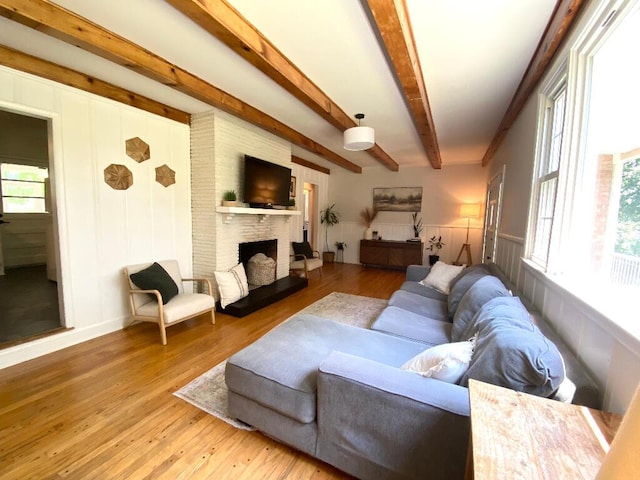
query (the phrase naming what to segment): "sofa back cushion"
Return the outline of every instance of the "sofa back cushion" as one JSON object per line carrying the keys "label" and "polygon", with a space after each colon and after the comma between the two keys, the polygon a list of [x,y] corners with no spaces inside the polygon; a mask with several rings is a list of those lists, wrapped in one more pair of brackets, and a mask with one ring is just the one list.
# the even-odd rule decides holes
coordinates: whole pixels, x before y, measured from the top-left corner
{"label": "sofa back cushion", "polygon": [[468,369],[460,381],[460,385],[467,386],[470,378],[527,393],[545,397],[551,396],[559,387],[565,378],[565,369],[563,359],[554,343],[547,339],[531,321],[528,312],[517,297],[498,297],[488,302],[480,309],[474,323],[477,335],[473,355]]}
{"label": "sofa back cushion", "polygon": [[469,288],[460,301],[453,318],[453,325],[450,339],[454,342],[464,341],[470,339],[463,336],[467,329],[468,325],[474,318],[482,306],[490,300],[496,297],[505,296],[510,296],[509,292],[501,281],[496,276],[486,275],[479,279]]}
{"label": "sofa back cushion", "polygon": [[462,298],[466,293],[475,283],[479,279],[490,274],[488,267],[483,264],[482,264],[469,267],[463,270],[450,284],[450,291],[447,299],[448,303],[448,308],[449,320],[452,321],[459,304]]}

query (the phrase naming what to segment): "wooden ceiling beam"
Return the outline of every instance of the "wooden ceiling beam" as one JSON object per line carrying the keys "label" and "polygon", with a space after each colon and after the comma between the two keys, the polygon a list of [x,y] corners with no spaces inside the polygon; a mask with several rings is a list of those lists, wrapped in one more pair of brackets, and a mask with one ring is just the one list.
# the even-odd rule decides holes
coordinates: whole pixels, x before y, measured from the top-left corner
{"label": "wooden ceiling beam", "polygon": [[185,124],[190,124],[190,114],[182,111],[88,75],[15,50],[9,47],[0,45],[0,64],[18,70],[44,78],[122,103]]}
{"label": "wooden ceiling beam", "polygon": [[524,107],[527,101],[536,88],[562,43],[567,36],[580,10],[585,2],[584,0],[558,0],[557,4],[525,73],[499,126],[482,160],[482,165],[486,166],[494,156],[511,127]]}
{"label": "wooden ceiling beam", "polygon": [[[225,0],[166,0],[179,11],[226,45],[233,51],[266,75],[337,129],[343,131],[357,125],[353,118],[347,114],[274,45]],[[377,144],[366,152],[392,171],[399,171],[399,165]]]}
{"label": "wooden ceiling beam", "polygon": [[411,26],[408,17],[407,7],[404,0],[367,0],[368,9],[382,40],[383,45],[392,64],[397,78],[400,85],[422,145],[433,168],[440,169],[442,164],[436,132],[420,63]]}
{"label": "wooden ceiling beam", "polygon": [[291,159],[292,163],[312,169],[325,174],[330,175],[330,169],[320,166],[314,163],[299,157],[292,155]]}
{"label": "wooden ceiling beam", "polygon": [[145,49],[112,32],[46,0],[0,0],[0,15],[74,45],[127,68],[240,118],[292,143],[325,158],[336,165],[356,173],[362,173],[362,168],[259,110]]}

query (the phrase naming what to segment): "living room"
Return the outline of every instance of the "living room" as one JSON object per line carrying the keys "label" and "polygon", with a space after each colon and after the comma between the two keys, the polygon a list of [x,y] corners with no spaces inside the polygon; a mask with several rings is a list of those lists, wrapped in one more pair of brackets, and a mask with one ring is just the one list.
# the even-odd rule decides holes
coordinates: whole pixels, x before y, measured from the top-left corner
{"label": "living room", "polygon": [[[549,318],[602,387],[605,410],[624,412],[640,378],[638,337],[525,261],[533,175],[539,107],[535,94],[531,96],[487,167],[479,163],[450,165],[438,170],[428,165],[403,167],[395,173],[382,166],[368,166],[360,174],[336,167],[329,175],[290,161],[297,151],[288,141],[215,108],[201,112],[201,121],[210,121],[217,148],[227,142],[236,146],[220,153],[229,164],[221,163],[214,154],[209,160],[218,169],[231,168],[230,172],[198,171],[201,160],[194,158],[194,123],[175,121],[5,66],[0,67],[0,109],[47,119],[50,126],[52,173],[57,211],[65,332],[0,351],[3,380],[17,381],[32,372],[49,379],[38,412],[65,402],[82,402],[82,415],[90,411],[88,402],[99,402],[100,388],[112,395],[106,408],[116,410],[120,397],[135,396],[136,413],[144,402],[154,401],[154,420],[171,417],[178,423],[195,422],[201,430],[180,429],[185,445],[191,445],[189,438],[209,434],[233,437],[224,447],[233,453],[228,469],[241,468],[246,476],[257,466],[252,459],[281,457],[296,460],[302,476],[326,468],[266,438],[237,433],[204,420],[199,414],[175,413],[174,399],[165,407],[151,399],[178,388],[302,308],[334,290],[386,299],[404,279],[401,273],[359,267],[358,246],[364,234],[359,211],[372,205],[372,189],[380,187],[422,187],[423,241],[438,233],[448,240],[440,256],[449,263],[454,261],[466,234],[467,221],[457,214],[461,203],[484,204],[488,181],[503,175],[502,213],[495,262],[521,293]],[[312,279],[309,291],[238,323],[219,314],[216,327],[194,320],[169,330],[169,345],[163,348],[157,341],[157,331],[147,324],[121,331],[129,313],[122,277],[122,266],[140,261],[165,258],[176,258],[187,274],[212,276],[215,270],[228,270],[236,260],[227,258],[228,248],[216,248],[221,239],[206,243],[206,236],[224,235],[222,216],[214,211],[226,189],[241,190],[240,161],[247,153],[291,168],[297,184],[297,199],[305,183],[318,186],[318,210],[335,203],[342,221],[328,231],[329,244],[345,241],[344,265],[328,265],[321,280]],[[412,234],[410,213],[381,212],[375,222],[383,239],[403,240]],[[108,358],[125,371],[132,362],[147,366],[148,370],[119,378],[116,383],[152,384],[148,393],[111,389],[98,377],[118,370],[114,365],[99,367]],[[106,166],[123,163],[132,173],[133,183],[126,191],[114,190],[103,181]],[[150,146],[151,158],[139,164],[126,155],[125,139],[140,137]],[[67,389],[61,399],[54,399],[55,382],[71,385],[75,367],[83,379],[95,378],[95,391],[84,382],[76,393]],[[470,241],[474,262],[482,257],[483,217],[471,220]],[[175,172],[175,183],[165,187],[156,181],[155,169],[165,164]],[[293,218],[282,244],[302,239],[302,218]],[[93,437],[96,431],[86,431],[73,439],[68,430],[60,451]],[[175,444],[163,444],[162,468],[168,472]],[[2,411],[8,411],[28,399],[29,392],[22,390]],[[163,376],[163,365],[180,361],[181,367],[170,367],[164,382],[150,382],[154,375]],[[313,247],[324,250],[324,229],[317,229]],[[600,12],[599,2],[589,2],[584,20]],[[164,435],[148,419],[145,436]],[[245,465],[237,443],[251,444]],[[135,463],[131,450],[121,466],[122,470]],[[182,457],[180,465],[197,461],[192,449],[189,457]],[[326,477],[339,478],[340,472],[322,470]],[[198,182],[210,182],[211,189],[195,187]],[[107,428],[105,421],[91,425],[93,429]],[[37,381],[29,378],[30,389],[38,391]],[[135,426],[128,426],[126,439],[135,434]],[[46,453],[53,459],[59,451],[52,447]],[[117,434],[104,437],[118,445]],[[3,425],[9,432],[22,426]],[[64,417],[80,421],[66,410]],[[120,353],[111,358],[110,348]]]}

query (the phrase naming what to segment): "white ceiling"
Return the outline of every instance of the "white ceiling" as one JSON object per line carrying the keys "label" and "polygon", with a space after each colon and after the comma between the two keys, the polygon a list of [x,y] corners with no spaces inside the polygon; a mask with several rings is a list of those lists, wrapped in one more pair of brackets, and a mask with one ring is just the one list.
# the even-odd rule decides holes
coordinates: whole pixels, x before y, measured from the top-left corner
{"label": "white ceiling", "polygon": [[[406,0],[433,116],[444,168],[449,164],[480,163],[533,54],[555,5],[553,0]],[[394,76],[359,0],[228,0],[234,7],[348,114],[365,113],[364,125],[374,127],[378,144],[401,166],[429,164]],[[216,39],[162,0],[56,0],[58,4],[134,42],[273,117],[363,168],[381,165],[366,152],[348,152],[342,148],[342,133]],[[191,113],[209,110],[210,106],[87,52],[4,18],[0,18],[0,43],[88,74]],[[338,168],[320,157],[294,146],[293,154],[323,166]]]}

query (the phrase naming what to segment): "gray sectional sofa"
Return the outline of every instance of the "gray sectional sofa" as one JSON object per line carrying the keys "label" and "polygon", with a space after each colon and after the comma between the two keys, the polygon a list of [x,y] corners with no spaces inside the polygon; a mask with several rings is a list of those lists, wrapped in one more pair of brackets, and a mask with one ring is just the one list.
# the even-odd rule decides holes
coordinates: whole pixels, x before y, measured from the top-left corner
{"label": "gray sectional sofa", "polygon": [[[228,359],[225,375],[229,393],[229,413],[272,437],[362,479],[399,479],[414,478],[447,479],[463,478],[470,428],[467,383],[472,378],[542,396],[596,407],[600,407],[600,393],[588,374],[562,342],[537,314],[526,309],[492,267],[481,265],[467,268],[452,281],[448,295],[418,283],[429,273],[429,266],[409,266],[407,280],[389,300],[388,305],[368,330],[301,313]],[[467,341],[472,337],[475,344],[468,368],[457,384],[428,378],[399,367],[430,347]]]}

